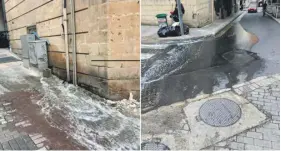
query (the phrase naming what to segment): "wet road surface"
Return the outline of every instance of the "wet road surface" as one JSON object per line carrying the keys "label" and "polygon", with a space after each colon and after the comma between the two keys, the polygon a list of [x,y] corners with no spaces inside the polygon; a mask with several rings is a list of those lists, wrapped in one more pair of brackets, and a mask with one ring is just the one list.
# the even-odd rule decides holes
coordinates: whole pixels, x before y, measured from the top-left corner
{"label": "wet road surface", "polygon": [[279,67],[280,61],[279,57],[280,43],[280,34],[279,24],[268,17],[263,17],[261,13],[247,14],[239,21],[233,24],[232,27],[219,37],[207,38],[190,43],[177,45],[172,45],[148,59],[142,62],[142,111],[146,112],[160,106],[167,105],[194,97],[200,94],[210,94],[215,91],[225,88],[230,88],[235,84],[244,82],[260,76],[269,75],[279,73]]}

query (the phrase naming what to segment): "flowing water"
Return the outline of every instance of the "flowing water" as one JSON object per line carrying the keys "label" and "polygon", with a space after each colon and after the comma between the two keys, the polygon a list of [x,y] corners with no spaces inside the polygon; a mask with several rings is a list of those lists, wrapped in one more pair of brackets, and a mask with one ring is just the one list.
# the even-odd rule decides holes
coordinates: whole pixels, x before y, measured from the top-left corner
{"label": "flowing water", "polygon": [[141,83],[142,87],[142,110],[147,111],[159,106],[166,105],[179,101],[194,97],[199,94],[209,94],[217,90],[224,88],[228,88],[237,83],[252,79],[254,75],[263,69],[264,63],[262,59],[255,53],[250,50],[259,41],[258,37],[245,31],[239,23],[236,23],[220,35],[213,37],[203,38],[196,41],[171,45],[163,51],[160,51],[153,56],[147,59],[142,62],[142,79]]}
{"label": "flowing water", "polygon": [[[13,65],[0,65],[0,94],[4,94],[8,92],[17,92],[19,94],[26,92],[35,92],[41,96],[39,97],[30,97],[30,100],[23,103],[31,103],[36,104],[41,107],[41,112],[39,116],[43,116],[51,126],[57,128],[62,132],[66,133],[67,137],[70,137],[81,145],[88,149],[109,150],[120,150],[129,149],[131,150],[139,148],[140,120],[139,114],[140,108],[140,103],[131,98],[115,102],[101,98],[83,89],[64,82],[54,76],[50,78],[41,78],[40,74],[24,68],[19,64]],[[28,111],[22,111],[28,113]],[[51,134],[52,132],[46,132]]]}

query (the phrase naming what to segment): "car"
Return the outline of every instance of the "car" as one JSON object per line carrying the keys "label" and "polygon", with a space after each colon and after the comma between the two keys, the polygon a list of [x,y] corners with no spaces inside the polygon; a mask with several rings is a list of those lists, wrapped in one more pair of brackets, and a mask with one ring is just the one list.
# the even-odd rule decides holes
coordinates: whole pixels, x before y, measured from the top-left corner
{"label": "car", "polygon": [[258,7],[262,7],[263,3],[263,0],[259,0],[258,5]]}
{"label": "car", "polygon": [[249,5],[248,12],[249,13],[257,13],[257,4],[256,3],[252,3]]}

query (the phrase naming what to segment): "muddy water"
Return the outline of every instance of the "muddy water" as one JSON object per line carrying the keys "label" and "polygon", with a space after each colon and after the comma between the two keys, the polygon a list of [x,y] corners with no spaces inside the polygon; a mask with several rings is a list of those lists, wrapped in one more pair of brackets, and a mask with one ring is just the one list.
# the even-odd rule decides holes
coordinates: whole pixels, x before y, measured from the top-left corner
{"label": "muddy water", "polygon": [[139,134],[140,130],[139,121],[139,103],[134,100],[123,100],[116,103],[110,101],[99,97],[83,89],[67,84],[55,77],[47,78],[49,79],[40,78],[40,74],[25,69],[18,64],[15,65],[0,65],[0,94],[5,95],[18,95],[17,99],[18,101],[14,103],[14,108],[18,108],[17,112],[18,116],[24,115],[32,122],[32,126],[26,129],[25,130],[29,133],[40,133],[49,139],[51,143],[49,144],[52,149],[87,149],[110,150],[139,149]]}
{"label": "muddy water", "polygon": [[176,44],[146,60],[142,65],[142,107],[143,111],[147,111],[162,105],[167,105],[178,101],[182,101],[186,99],[195,97],[199,94],[209,94],[217,90],[230,87],[234,84],[252,79],[254,74],[262,70],[264,62],[256,53],[251,52],[251,48],[259,41],[258,37],[245,31],[239,23],[235,23],[230,29],[218,36],[201,39],[194,42],[183,44]]}

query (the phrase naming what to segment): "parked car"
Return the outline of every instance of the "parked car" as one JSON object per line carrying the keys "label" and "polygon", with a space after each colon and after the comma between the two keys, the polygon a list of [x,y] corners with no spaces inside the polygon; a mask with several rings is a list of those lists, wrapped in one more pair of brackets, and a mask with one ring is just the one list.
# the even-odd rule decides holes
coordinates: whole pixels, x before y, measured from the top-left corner
{"label": "parked car", "polygon": [[258,5],[258,7],[262,7],[263,3],[263,0],[259,0]]}
{"label": "parked car", "polygon": [[248,13],[257,13],[257,7],[256,3],[250,3],[248,10]]}

